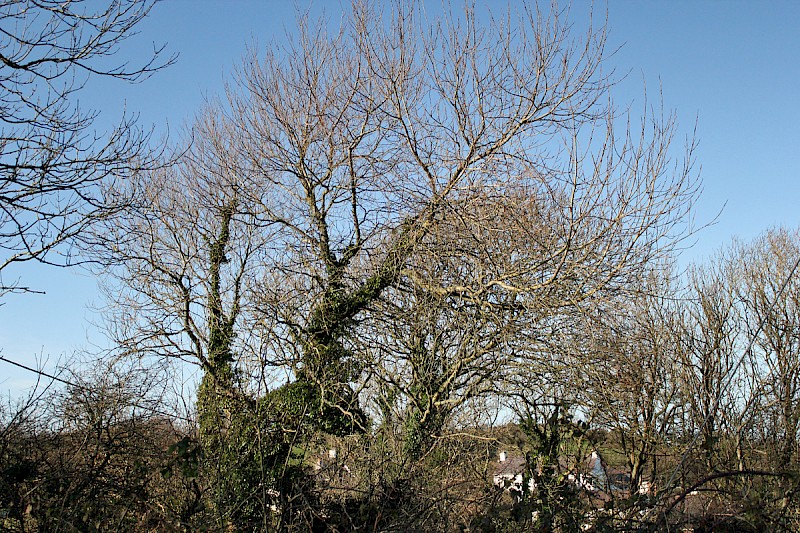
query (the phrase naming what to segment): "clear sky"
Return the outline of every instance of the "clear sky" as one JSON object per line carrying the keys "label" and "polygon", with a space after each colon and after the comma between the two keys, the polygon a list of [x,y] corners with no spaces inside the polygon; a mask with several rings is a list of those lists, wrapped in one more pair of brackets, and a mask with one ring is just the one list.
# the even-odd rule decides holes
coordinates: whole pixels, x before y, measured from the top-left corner
{"label": "clear sky", "polygon": [[[626,77],[614,90],[618,103],[640,103],[644,85],[652,102],[661,89],[665,107],[677,112],[680,137],[691,135],[695,126],[700,143],[697,155],[704,191],[694,213],[698,225],[710,221],[721,211],[716,224],[697,233],[695,246],[683,253],[682,262],[700,261],[735,236],[748,240],[772,225],[799,226],[800,214],[795,204],[800,193],[800,60],[799,1],[702,1],[674,0],[667,2],[611,1],[607,7],[598,1],[594,5],[595,20],[608,16],[609,51],[619,48],[606,64]],[[138,85],[94,83],[80,96],[82,105],[97,108],[111,124],[123,108],[140,114],[140,124],[153,125],[158,133],[178,131],[200,108],[205,98],[222,93],[224,83],[249,46],[263,47],[283,39],[286,31],[291,31],[296,13],[293,2],[270,0],[167,0],[156,5],[137,37],[125,44],[129,59],[145,53],[153,44],[167,43],[169,51],[179,54],[177,64]],[[46,295],[10,295],[0,303],[0,355],[34,366],[38,358],[48,359],[47,368],[82,347],[104,343],[94,324],[100,320],[90,305],[101,303],[94,280],[84,273],[26,264],[15,273]],[[0,361],[0,394],[16,394],[34,379]],[[577,28],[586,26],[590,3],[572,1],[572,16]],[[323,7],[330,16],[338,17],[345,1],[314,2],[314,12]],[[477,4],[498,11],[516,3],[509,0],[495,2],[478,0]],[[425,5],[431,18],[441,9],[441,0],[426,0]]]}

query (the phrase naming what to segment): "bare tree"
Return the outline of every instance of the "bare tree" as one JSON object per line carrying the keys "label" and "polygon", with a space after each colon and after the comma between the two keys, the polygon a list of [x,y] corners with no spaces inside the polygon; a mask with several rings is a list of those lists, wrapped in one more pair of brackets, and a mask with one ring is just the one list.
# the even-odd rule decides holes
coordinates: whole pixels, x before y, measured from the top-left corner
{"label": "bare tree", "polygon": [[[729,436],[741,442],[741,433],[746,428],[752,406],[747,396],[753,391],[748,385],[746,368],[737,365],[746,341],[742,329],[742,312],[736,297],[737,274],[735,266],[729,255],[720,252],[708,266],[695,266],[689,272],[689,292],[679,309],[680,319],[676,324],[677,362],[680,368],[678,376],[683,404],[686,408],[687,426],[683,428],[685,435],[700,435],[699,447],[705,472],[710,472],[719,467],[720,450]],[[741,463],[741,447],[737,447]]]}
{"label": "bare tree", "polygon": [[247,356],[241,351],[248,346],[236,333],[244,319],[252,320],[252,305],[248,304],[249,290],[261,264],[257,261],[269,241],[270,232],[258,224],[256,211],[242,192],[242,181],[229,154],[225,127],[209,111],[201,116],[186,136],[195,140],[178,162],[149,173],[139,173],[120,186],[108,188],[106,197],[121,197],[125,207],[99,225],[93,237],[92,258],[102,265],[108,284],[110,334],[123,353],[144,357],[149,356],[174,358],[197,364],[212,374],[229,364],[237,348],[242,358]]}
{"label": "bare tree", "polygon": [[[97,186],[105,181],[124,177],[134,170],[152,164],[148,151],[148,133],[136,127],[134,118],[124,116],[119,125],[106,136],[93,130],[98,112],[80,107],[75,97],[91,78],[104,77],[133,82],[143,79],[174,60],[163,56],[163,47],[155,49],[141,64],[111,61],[124,41],[135,33],[135,27],[150,11],[154,3],[150,0],[116,0],[105,6],[91,5],[80,0],[68,1],[45,0],[29,1],[7,0],[0,4],[0,176],[0,276],[11,264],[32,260],[65,266],[76,261],[70,245],[92,220],[112,207],[104,203]],[[0,279],[0,291],[26,289],[15,281]]]}
{"label": "bare tree", "polygon": [[620,309],[601,326],[596,345],[597,358],[586,372],[589,379],[585,403],[591,407],[590,419],[600,427],[608,429],[625,458],[630,475],[630,492],[637,493],[644,478],[645,469],[650,467],[650,482],[658,475],[657,454],[669,445],[675,445],[674,430],[680,403],[675,331],[674,316],[675,306],[668,282],[655,275],[649,278],[638,298],[629,299],[626,306],[620,301]]}
{"label": "bare tree", "polygon": [[[418,23],[418,13],[401,5],[384,20],[381,13],[360,7],[339,33],[329,37],[323,28],[301,23],[299,40],[281,51],[269,51],[262,61],[253,56],[242,69],[240,87],[231,92],[231,119],[253,174],[268,182],[260,199],[270,217],[284,229],[269,262],[281,273],[281,285],[263,284],[264,302],[291,334],[285,344],[295,346],[294,372],[336,396],[336,386],[357,379],[360,365],[347,338],[357,330],[359,316],[395,287],[416,287],[446,299],[507,308],[519,321],[553,316],[576,304],[624,285],[643,263],[666,253],[684,231],[683,218],[696,191],[691,172],[691,154],[675,167],[669,151],[674,121],[645,120],[640,128],[619,134],[612,108],[603,104],[609,84],[601,72],[604,33],[591,31],[580,43],[571,44],[560,13],[523,12],[519,20],[480,28],[472,11],[432,29]],[[523,308],[531,311],[525,320],[519,313]]]}
{"label": "bare tree", "polygon": [[797,277],[797,265],[800,260],[800,236],[796,230],[778,228],[766,232],[749,245],[739,245],[736,249],[736,257],[741,263],[742,276],[738,294],[745,312],[747,335],[753,339],[753,363],[762,397],[763,419],[766,439],[774,442],[775,463],[780,469],[796,464],[798,457],[798,432],[800,428],[800,333],[800,283]]}
{"label": "bare tree", "polygon": [[[93,237],[92,257],[104,270],[108,300],[108,327],[118,356],[143,358],[171,369],[195,364],[202,378],[196,395],[199,441],[204,453],[204,472],[210,480],[211,504],[221,527],[250,527],[271,520],[269,506],[277,500],[273,492],[282,487],[273,472],[284,472],[291,441],[298,441],[296,422],[305,414],[303,404],[295,410],[284,397],[266,395],[274,385],[274,369],[260,361],[271,340],[259,335],[268,320],[253,298],[254,287],[266,273],[263,260],[275,235],[249,188],[248,176],[240,172],[228,125],[214,107],[209,107],[186,134],[187,144],[178,160],[151,172],[137,174],[120,186],[108,189],[105,194],[122,196],[124,208],[102,221]],[[243,489],[256,485],[260,490]]]}
{"label": "bare tree", "polygon": [[396,388],[424,440],[439,435],[450,412],[472,399],[511,391],[530,398],[542,386],[530,376],[553,375],[555,339],[576,338],[579,314],[606,307],[639,280],[646,264],[667,255],[688,230],[684,220],[698,189],[692,169],[692,143],[676,158],[673,152],[674,118],[647,113],[638,126],[617,115],[610,99],[611,82],[603,72],[605,29],[573,38],[564,12],[525,8],[515,17],[500,17],[483,27],[471,7],[439,24],[428,24],[419,8],[400,1],[388,8],[357,3],[339,28],[301,18],[297,38],[246,58],[224,101],[203,116],[192,134],[193,146],[177,165],[162,171],[138,173],[127,191],[112,187],[107,194],[140,200],[108,222],[112,245],[101,249],[109,263],[117,261],[114,305],[127,320],[117,322],[130,352],[186,358],[200,364],[217,394],[227,395],[238,383],[222,374],[246,369],[245,360],[261,362],[248,377],[283,375],[288,384],[251,395],[247,403],[272,402],[284,413],[296,413],[307,431],[291,428],[300,441],[315,430],[341,434],[369,430],[362,399],[379,388]]}
{"label": "bare tree", "polygon": [[369,365],[369,380],[383,392],[380,398],[382,405],[396,411],[387,417],[401,423],[406,458],[412,461],[430,452],[440,438],[452,431],[453,414],[461,411],[474,399],[496,391],[495,381],[504,358],[502,352],[507,336],[508,324],[490,310],[461,301],[455,301],[417,289],[409,293],[389,291],[375,318],[374,328],[364,329],[369,339],[368,353],[374,354]]}
{"label": "bare tree", "polygon": [[[678,309],[675,332],[680,400],[685,410],[684,424],[678,435],[689,447],[676,446],[672,452],[681,452],[671,478],[675,484],[663,488],[667,510],[660,517],[661,521],[676,520],[690,523],[715,522],[737,528],[796,530],[797,488],[796,484],[798,413],[797,384],[796,301],[797,233],[783,229],[775,229],[766,232],[751,243],[735,242],[712,258],[709,264],[692,267],[689,272],[689,289]],[[676,514],[676,503],[688,500],[700,486],[702,495]],[[683,486],[675,497],[675,485]]]}

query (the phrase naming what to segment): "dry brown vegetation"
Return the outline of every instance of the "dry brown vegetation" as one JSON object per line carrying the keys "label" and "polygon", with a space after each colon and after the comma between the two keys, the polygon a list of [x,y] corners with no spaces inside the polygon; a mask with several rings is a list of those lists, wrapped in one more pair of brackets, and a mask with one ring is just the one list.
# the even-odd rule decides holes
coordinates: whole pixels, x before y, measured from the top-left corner
{"label": "dry brown vegetation", "polygon": [[[642,117],[619,115],[613,101],[614,80],[605,70],[605,26],[590,26],[578,34],[560,7],[530,5],[495,18],[479,17],[470,5],[439,23],[428,22],[417,4],[398,3],[356,3],[339,24],[300,17],[297,37],[244,58],[225,95],[209,105],[163,160],[146,151],[146,164],[104,175],[102,161],[69,190],[93,192],[84,210],[56,212],[49,218],[68,221],[63,233],[2,223],[0,246],[17,254],[31,237],[44,236],[44,248],[23,250],[9,260],[47,259],[49,251],[76,239],[106,285],[108,333],[113,345],[92,377],[71,376],[64,391],[48,389],[4,410],[0,435],[0,528],[13,531],[675,531],[798,530],[798,430],[800,426],[800,283],[794,277],[800,251],[799,233],[775,228],[752,243],[735,243],[685,274],[674,271],[675,253],[692,231],[688,218],[700,187],[694,164],[694,140],[676,148],[674,117],[647,108]],[[188,416],[169,407],[170,369],[191,364],[203,375]],[[515,494],[492,484],[500,450],[515,454],[523,479]],[[133,26],[151,5],[132,3]],[[138,147],[135,137],[121,140],[120,148]]]}

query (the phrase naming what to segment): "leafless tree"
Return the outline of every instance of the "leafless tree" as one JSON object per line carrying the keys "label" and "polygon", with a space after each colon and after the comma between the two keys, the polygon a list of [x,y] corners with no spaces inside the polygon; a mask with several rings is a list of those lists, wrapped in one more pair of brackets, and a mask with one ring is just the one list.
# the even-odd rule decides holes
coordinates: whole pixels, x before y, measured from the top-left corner
{"label": "leafless tree", "polygon": [[667,281],[656,274],[647,278],[638,297],[628,299],[605,323],[598,326],[595,360],[586,371],[587,381],[585,403],[590,409],[590,418],[595,425],[610,431],[614,442],[625,457],[630,476],[630,489],[633,494],[639,490],[645,471],[649,467],[650,481],[654,482],[658,472],[657,455],[669,446],[677,445],[674,435],[680,402],[674,317],[675,313],[674,296]]}
{"label": "leafless tree", "polygon": [[605,29],[589,28],[584,36],[572,36],[564,11],[527,8],[483,26],[472,8],[430,25],[419,7],[401,1],[389,6],[356,3],[340,27],[300,17],[297,37],[246,57],[223,102],[204,113],[190,137],[193,145],[177,165],[164,170],[139,172],[126,189],[111,187],[106,194],[140,200],[109,221],[109,240],[99,248],[105,262],[114,264],[113,302],[121,318],[119,336],[131,353],[174,356],[198,362],[224,393],[219,361],[244,370],[244,361],[259,361],[251,377],[282,375],[290,383],[311,386],[319,409],[348,421],[346,431],[366,431],[362,400],[380,388],[393,390],[426,438],[439,436],[449,413],[471,399],[507,393],[530,398],[540,393],[540,376],[556,377],[562,340],[579,338],[580,314],[609,308],[640,279],[648,263],[667,256],[689,230],[685,220],[698,189],[692,166],[693,140],[679,154],[672,148],[675,119],[646,109],[642,121],[618,115],[611,99],[611,80],[603,70]]}
{"label": "leafless tree", "polygon": [[609,81],[602,73],[604,33],[591,31],[580,43],[571,44],[559,12],[524,11],[517,21],[481,28],[471,10],[445,24],[426,29],[415,10],[402,5],[386,13],[359,7],[338,34],[301,22],[299,40],[258,60],[254,55],[241,70],[239,87],[231,91],[230,115],[252,172],[269,183],[259,201],[282,230],[270,261],[281,283],[263,283],[264,303],[292,335],[285,340],[298,351],[292,369],[307,380],[346,383],[360,374],[348,337],[361,315],[395,288],[412,287],[451,301],[501,308],[537,327],[565,309],[622,287],[644,263],[666,253],[685,232],[684,217],[697,190],[691,170],[691,149],[676,167],[669,148],[675,124],[671,119],[646,119],[639,129],[624,128],[607,103]]}
{"label": "leafless tree", "polygon": [[[253,287],[263,273],[263,257],[269,248],[273,233],[247,188],[247,177],[240,174],[227,126],[211,107],[200,115],[185,137],[191,144],[178,161],[148,173],[138,173],[121,186],[106,189],[106,196],[123,198],[118,202],[125,206],[99,224],[92,240],[91,258],[103,267],[108,297],[107,323],[118,354],[196,364],[212,385],[227,394],[246,398],[239,386],[255,386],[263,392],[275,376],[262,373],[265,367],[260,365],[263,340],[251,334],[260,330],[256,323],[265,321],[252,300]],[[234,378],[232,372],[247,374],[252,380]]]}
{"label": "leafless tree", "polygon": [[[0,4],[0,173],[0,276],[13,264],[33,260],[59,265],[75,263],[72,244],[91,221],[113,207],[104,203],[97,185],[110,180],[123,178],[135,169],[151,165],[147,132],[138,128],[132,116],[123,117],[119,125],[105,136],[93,131],[98,112],[80,106],[75,98],[91,78],[106,77],[132,82],[144,79],[173,60],[164,57],[163,48],[157,48],[139,65],[112,60],[125,40],[135,33],[136,26],[150,11],[154,3],[150,0],[116,0],[102,7],[78,0],[59,1],[53,0],[31,1],[7,0]],[[26,289],[15,281],[0,278],[0,291]]]}
{"label": "leafless tree", "polygon": [[746,320],[746,334],[753,339],[753,368],[758,380],[756,385],[761,393],[761,406],[766,440],[774,441],[776,466],[783,467],[796,464],[798,457],[798,433],[800,426],[800,285],[797,275],[797,265],[800,260],[800,234],[795,230],[777,228],[766,232],[749,245],[738,245],[735,255],[740,262],[742,271],[738,294],[743,306]]}
{"label": "leafless tree", "polygon": [[753,415],[753,388],[748,378],[747,366],[739,364],[747,340],[742,327],[743,314],[736,295],[736,288],[739,278],[735,263],[725,251],[715,255],[708,265],[694,266],[689,271],[689,289],[679,311],[680,319],[675,325],[679,372],[677,379],[680,383],[682,403],[686,407],[687,425],[683,430],[685,435],[700,435],[699,446],[705,473],[720,467],[733,467],[728,458],[719,457],[726,444],[735,444],[739,464],[743,461],[742,448],[744,434]]}
{"label": "leafless tree", "polygon": [[[689,274],[689,290],[678,308],[675,331],[680,402],[684,405],[686,415],[679,436],[689,447],[675,446],[672,453],[680,451],[673,475],[673,485],[663,488],[668,503],[659,520],[683,520],[688,524],[714,521],[738,528],[793,530],[797,528],[797,398],[796,301],[797,232],[773,228],[750,243],[734,242],[714,256],[708,264],[691,267]],[[686,502],[702,487],[701,496],[674,516],[677,502]]]}

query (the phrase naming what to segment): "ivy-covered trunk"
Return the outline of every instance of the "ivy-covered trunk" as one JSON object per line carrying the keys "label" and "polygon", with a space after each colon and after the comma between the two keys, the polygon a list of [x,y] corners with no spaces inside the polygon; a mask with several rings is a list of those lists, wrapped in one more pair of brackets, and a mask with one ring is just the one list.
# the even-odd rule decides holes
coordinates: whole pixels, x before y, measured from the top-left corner
{"label": "ivy-covered trunk", "polygon": [[229,205],[220,212],[220,229],[214,240],[208,243],[209,279],[208,306],[208,327],[207,355],[204,362],[204,374],[198,391],[197,406],[201,444],[208,454],[213,454],[214,450],[219,449],[226,430],[230,425],[232,408],[231,401],[234,383],[233,372],[233,348],[234,328],[239,301],[234,300],[232,307],[226,314],[224,307],[220,288],[222,267],[227,262],[226,251],[230,238],[230,225],[233,217],[234,205]]}
{"label": "ivy-covered trunk", "polygon": [[366,417],[350,384],[361,372],[363,362],[345,347],[344,340],[351,333],[356,316],[372,303],[379,298],[386,288],[397,282],[404,264],[415,248],[429,231],[431,214],[424,212],[410,219],[400,226],[390,244],[386,255],[376,269],[365,280],[355,287],[348,286],[345,281],[345,271],[361,249],[356,245],[349,247],[338,256],[327,247],[320,251],[327,270],[326,288],[317,304],[311,309],[305,327],[295,332],[302,348],[303,360],[296,379],[317,389],[314,404],[319,416],[317,429],[330,433],[342,435],[365,430]]}
{"label": "ivy-covered trunk", "polygon": [[220,228],[214,239],[208,242],[209,277],[207,335],[207,354],[204,360],[204,373],[197,395],[200,443],[204,454],[203,470],[211,491],[212,504],[221,526],[239,531],[254,531],[269,528],[275,520],[275,464],[284,462],[287,450],[274,438],[270,416],[263,416],[257,402],[238,392],[234,364],[235,323],[239,312],[240,288],[235,284],[227,310],[223,300],[221,285],[222,270],[228,261],[226,254],[230,239],[235,204],[228,204],[219,213]]}

